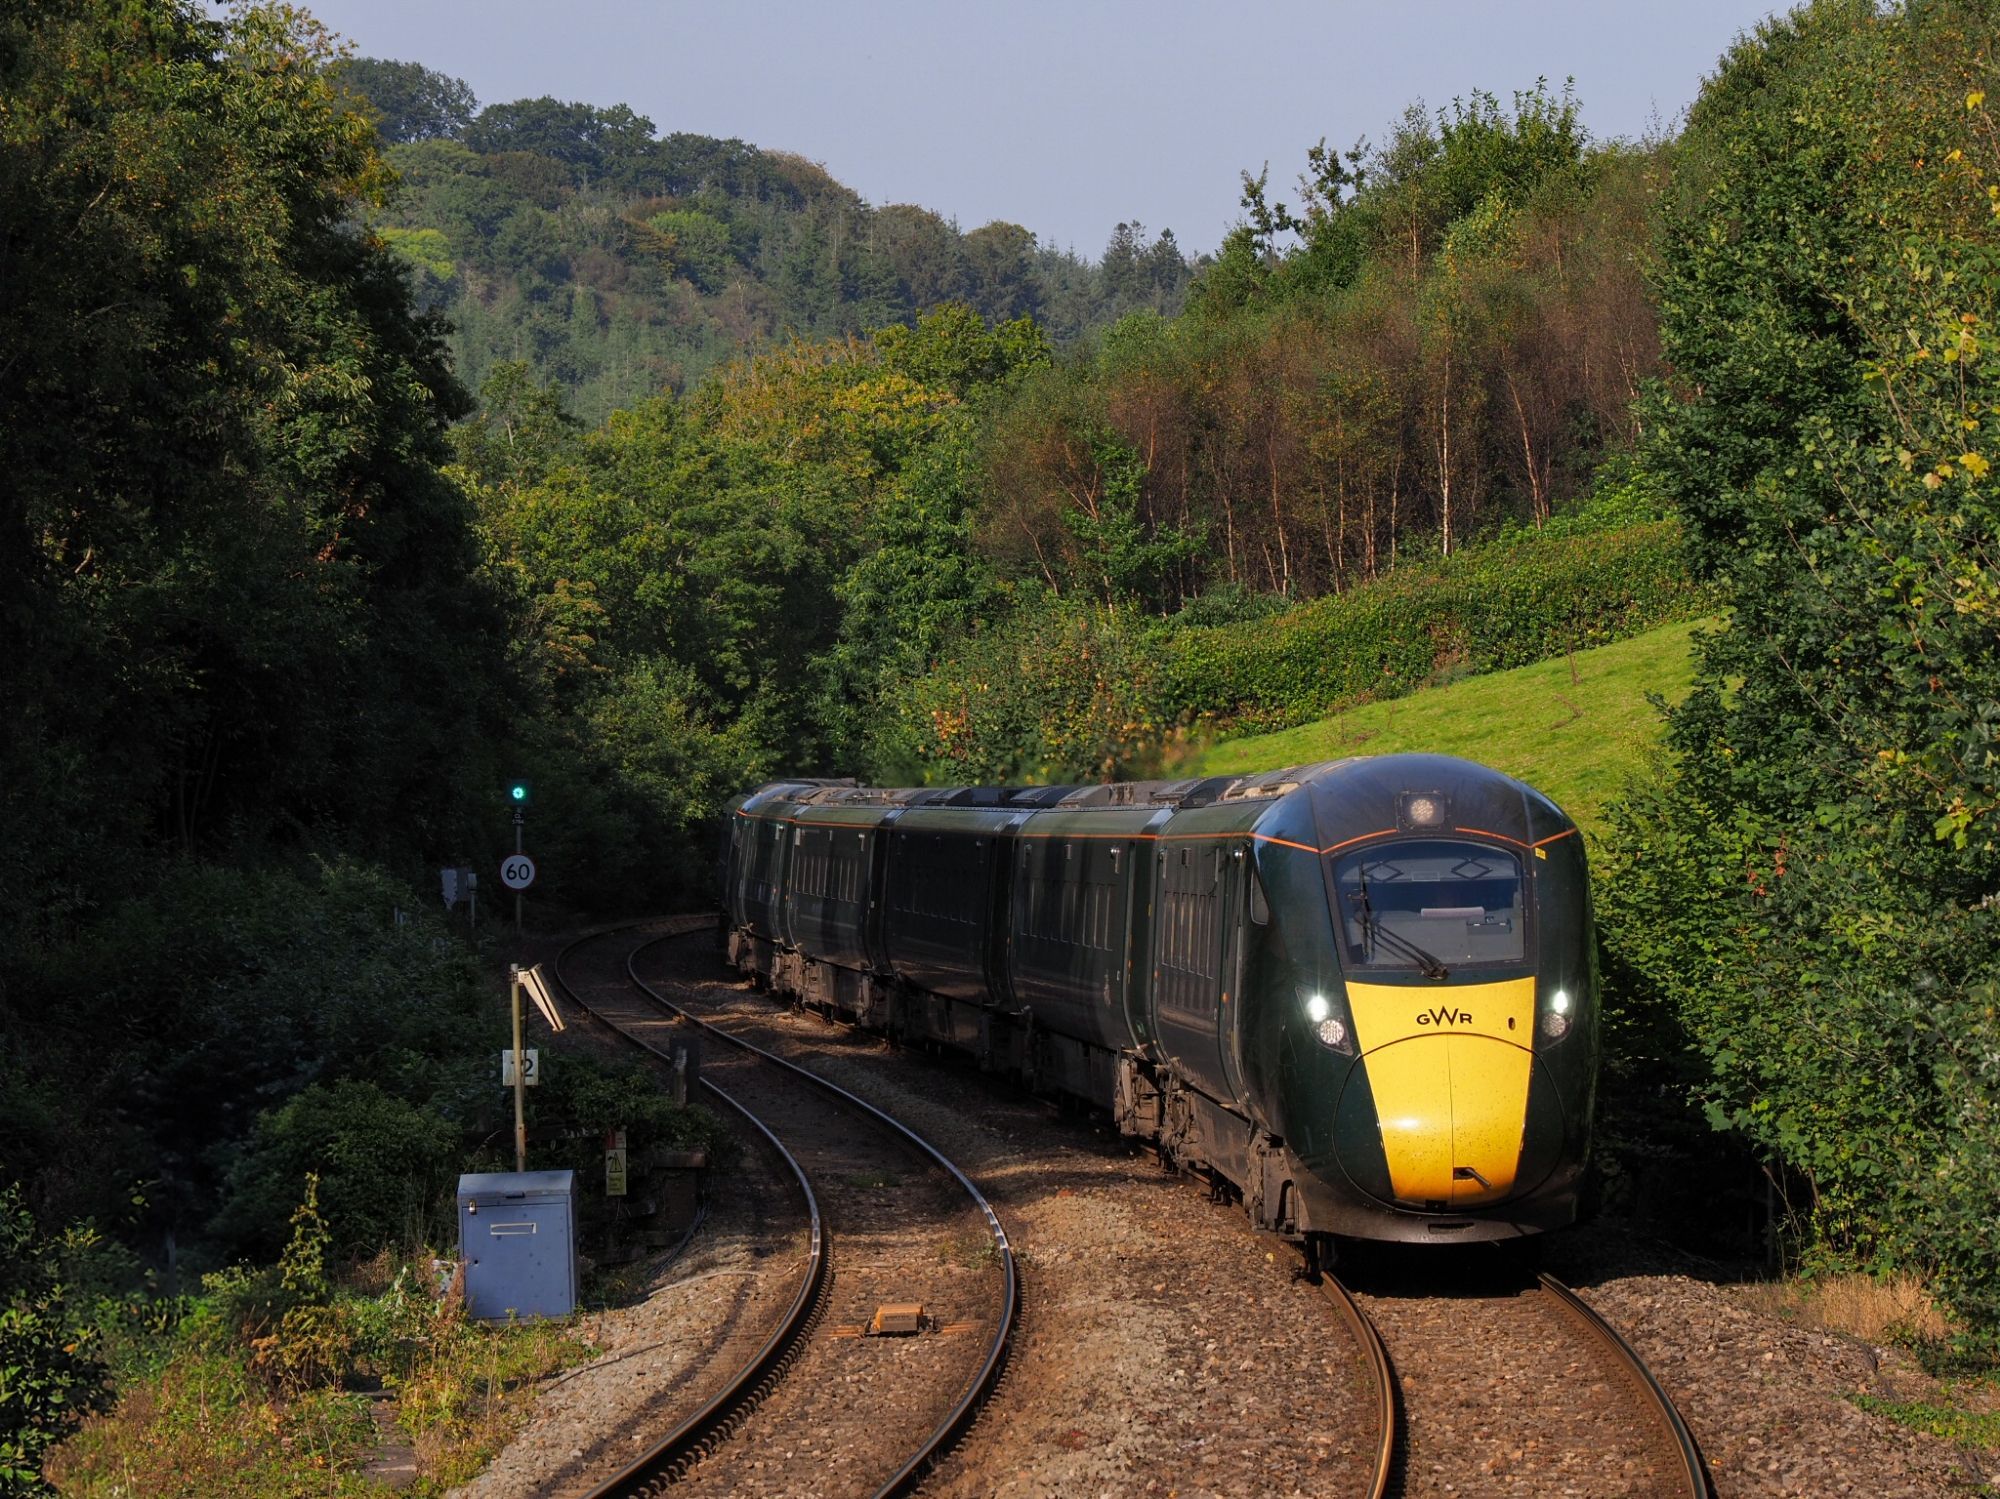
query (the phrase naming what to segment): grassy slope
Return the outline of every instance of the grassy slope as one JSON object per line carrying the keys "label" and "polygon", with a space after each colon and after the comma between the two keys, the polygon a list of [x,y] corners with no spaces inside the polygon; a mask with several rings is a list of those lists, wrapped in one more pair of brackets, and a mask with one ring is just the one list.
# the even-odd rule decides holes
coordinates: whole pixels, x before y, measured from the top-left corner
{"label": "grassy slope", "polygon": [[1658,740],[1660,726],[1649,693],[1677,702],[1688,690],[1691,674],[1689,640],[1698,623],[1680,623],[1574,656],[1574,681],[1569,657],[1479,677],[1352,709],[1329,719],[1271,734],[1226,741],[1209,747],[1184,773],[1241,773],[1350,755],[1418,751],[1446,753],[1480,761],[1527,781],[1553,798],[1588,831],[1601,831],[1603,810]]}

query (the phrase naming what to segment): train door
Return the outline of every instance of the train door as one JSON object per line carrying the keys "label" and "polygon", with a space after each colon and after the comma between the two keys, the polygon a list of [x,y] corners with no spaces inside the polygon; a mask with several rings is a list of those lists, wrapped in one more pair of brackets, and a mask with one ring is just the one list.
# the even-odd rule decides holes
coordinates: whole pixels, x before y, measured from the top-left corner
{"label": "train door", "polygon": [[1122,879],[1118,894],[1123,940],[1115,956],[1119,1005],[1118,1023],[1122,1031],[1121,1044],[1149,1050],[1153,1037],[1146,996],[1151,986],[1138,981],[1136,970],[1149,956],[1147,912],[1150,870],[1145,845],[1135,841],[1118,845]]}
{"label": "train door", "polygon": [[1242,1063],[1243,1027],[1242,1020],[1245,965],[1244,921],[1250,872],[1244,843],[1219,844],[1216,894],[1223,998],[1218,1008],[1216,1040],[1229,1097],[1238,1101],[1246,1097]]}
{"label": "train door", "polygon": [[1152,980],[1150,987],[1157,1038],[1169,1057],[1203,1091],[1219,1099],[1233,1096],[1220,1038],[1231,1028],[1225,1013],[1235,1006],[1235,994],[1227,978],[1223,915],[1228,849],[1215,839],[1167,838],[1156,847],[1153,889]]}
{"label": "train door", "polygon": [[902,808],[891,808],[869,833],[866,913],[864,927],[868,962],[873,971],[886,976],[891,970],[886,938],[887,876],[889,841],[893,827],[902,814]]}

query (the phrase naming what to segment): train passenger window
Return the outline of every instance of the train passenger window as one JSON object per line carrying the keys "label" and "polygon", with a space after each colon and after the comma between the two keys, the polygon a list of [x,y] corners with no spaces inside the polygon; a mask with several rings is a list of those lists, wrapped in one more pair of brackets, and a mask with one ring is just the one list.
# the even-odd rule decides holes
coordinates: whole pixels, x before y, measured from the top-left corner
{"label": "train passenger window", "polygon": [[1449,966],[1520,963],[1524,955],[1524,891],[1520,862],[1512,853],[1486,845],[1442,839],[1410,839],[1371,847],[1338,859],[1333,872],[1344,959],[1353,968],[1422,970],[1435,963]]}

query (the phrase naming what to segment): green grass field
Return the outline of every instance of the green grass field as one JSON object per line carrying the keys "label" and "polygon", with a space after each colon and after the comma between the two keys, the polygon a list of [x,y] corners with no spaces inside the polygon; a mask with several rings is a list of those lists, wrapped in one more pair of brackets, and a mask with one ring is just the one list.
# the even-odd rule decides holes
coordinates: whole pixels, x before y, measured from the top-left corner
{"label": "green grass field", "polygon": [[1280,732],[1220,742],[1207,748],[1185,773],[1210,774],[1244,773],[1352,755],[1420,751],[1452,754],[1490,765],[1535,786],[1558,802],[1588,833],[1602,832],[1602,812],[1658,742],[1662,725],[1648,695],[1678,702],[1691,682],[1690,636],[1705,621],[1667,626],[1623,642],[1513,670],[1484,675],[1351,709],[1328,719]]}

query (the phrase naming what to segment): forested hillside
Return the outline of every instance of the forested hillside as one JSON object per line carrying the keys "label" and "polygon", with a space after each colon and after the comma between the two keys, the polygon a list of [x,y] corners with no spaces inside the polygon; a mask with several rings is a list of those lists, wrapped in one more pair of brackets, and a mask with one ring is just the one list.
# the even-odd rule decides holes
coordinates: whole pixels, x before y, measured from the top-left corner
{"label": "forested hillside", "polygon": [[951,302],[971,306],[991,321],[1031,317],[1063,343],[1136,310],[1178,311],[1194,268],[1167,229],[1152,238],[1140,224],[1117,223],[1098,261],[1040,241],[1021,225],[999,221],[967,231],[916,204],[870,205],[804,157],[682,131],[664,133],[625,106],[603,108],[542,98],[479,106],[463,83],[415,64],[360,58],[337,67],[338,84],[376,121],[403,188],[379,218],[385,240],[413,267],[419,300],[446,313],[459,374],[477,386],[499,361],[525,361],[536,380],[560,383],[570,407],[589,420],[663,391],[684,391],[717,366],[778,342],[863,333]]}
{"label": "forested hillside", "polygon": [[[602,820],[623,791],[572,780],[577,754],[547,756],[562,829],[588,848],[591,892],[631,887],[622,860],[645,844],[603,836],[615,825],[695,826],[731,787],[779,769],[847,770],[886,779],[1114,774],[1152,765],[1184,726],[1223,727],[1321,711],[1352,695],[1407,690],[1437,672],[1530,658],[1707,607],[1680,587],[1670,525],[1636,554],[1586,536],[1663,516],[1650,479],[1626,463],[1634,398],[1657,368],[1653,316],[1640,274],[1658,155],[1587,140],[1572,99],[1537,88],[1503,106],[1488,96],[1398,122],[1387,146],[1308,158],[1315,174],[1296,212],[1245,180],[1246,223],[1196,282],[1183,316],[1125,316],[1088,348],[1062,351],[1032,317],[996,324],[958,303],[857,338],[795,343],[591,426],[571,414],[567,388],[519,363],[499,366],[456,438],[459,466],[508,589],[543,637],[523,659],[559,709],[547,722],[558,744],[580,733],[652,790],[613,824]],[[1160,665],[1204,660],[1199,631],[1360,589],[1484,539],[1501,547],[1465,579],[1466,614],[1418,581],[1341,663],[1250,690],[1213,671]],[[1573,540],[1513,555],[1551,525]],[[1303,664],[1321,637],[1304,624],[1295,654]]]}

